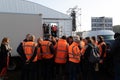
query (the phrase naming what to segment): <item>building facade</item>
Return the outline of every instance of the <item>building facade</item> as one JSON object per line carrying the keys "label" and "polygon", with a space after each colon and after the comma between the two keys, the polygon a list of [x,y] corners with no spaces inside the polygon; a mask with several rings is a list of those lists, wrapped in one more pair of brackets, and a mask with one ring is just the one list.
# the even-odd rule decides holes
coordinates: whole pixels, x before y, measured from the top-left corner
{"label": "building facade", "polygon": [[101,30],[113,30],[113,26],[112,28],[113,24],[112,18],[108,17],[92,17],[91,19],[91,23],[92,31]]}

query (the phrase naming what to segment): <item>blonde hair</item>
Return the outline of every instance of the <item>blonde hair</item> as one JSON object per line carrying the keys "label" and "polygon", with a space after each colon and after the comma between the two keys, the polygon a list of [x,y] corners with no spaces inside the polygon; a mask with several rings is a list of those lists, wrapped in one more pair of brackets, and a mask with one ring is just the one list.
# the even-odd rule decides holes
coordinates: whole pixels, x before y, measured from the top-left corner
{"label": "blonde hair", "polygon": [[40,36],[37,40],[38,44],[40,42],[38,41],[43,41],[43,40]]}
{"label": "blonde hair", "polygon": [[32,34],[27,34],[26,37],[27,40],[29,40],[29,38],[31,35]]}
{"label": "blonde hair", "polygon": [[34,41],[35,40],[35,36],[33,35],[32,35],[29,37],[29,41]]}
{"label": "blonde hair", "polygon": [[8,37],[4,37],[2,40],[2,44],[8,43],[9,39]]}

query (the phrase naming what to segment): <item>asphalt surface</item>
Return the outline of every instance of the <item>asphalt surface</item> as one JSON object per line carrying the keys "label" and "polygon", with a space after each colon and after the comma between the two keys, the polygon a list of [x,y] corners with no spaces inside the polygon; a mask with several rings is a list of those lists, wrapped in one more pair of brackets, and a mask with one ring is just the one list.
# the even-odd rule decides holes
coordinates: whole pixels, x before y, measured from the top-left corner
{"label": "asphalt surface", "polygon": [[[17,71],[8,71],[7,75],[8,77],[8,79],[6,80],[20,80],[20,76],[21,72],[20,70],[15,70]],[[111,75],[107,73],[98,73],[97,76],[98,74],[98,79],[101,80],[114,80],[112,75]],[[80,75],[78,79],[78,80],[82,80]],[[67,80],[69,79],[65,79],[63,80]],[[41,78],[40,80],[42,80]],[[53,78],[53,80],[54,80],[54,79]]]}

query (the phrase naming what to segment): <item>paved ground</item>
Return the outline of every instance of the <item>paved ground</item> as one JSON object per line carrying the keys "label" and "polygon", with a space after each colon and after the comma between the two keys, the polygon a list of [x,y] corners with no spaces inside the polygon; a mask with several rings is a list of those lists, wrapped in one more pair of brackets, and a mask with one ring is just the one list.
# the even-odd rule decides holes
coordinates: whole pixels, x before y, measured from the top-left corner
{"label": "paved ground", "polygon": [[20,80],[20,71],[8,71],[8,80]]}
{"label": "paved ground", "polygon": [[[8,71],[8,80],[20,80],[20,71],[18,70],[16,71]],[[108,73],[101,73],[98,75],[99,79],[100,80],[113,80],[113,77],[112,76],[107,74]],[[79,79],[77,80],[81,80],[83,79]],[[67,80],[66,78],[65,80]]]}

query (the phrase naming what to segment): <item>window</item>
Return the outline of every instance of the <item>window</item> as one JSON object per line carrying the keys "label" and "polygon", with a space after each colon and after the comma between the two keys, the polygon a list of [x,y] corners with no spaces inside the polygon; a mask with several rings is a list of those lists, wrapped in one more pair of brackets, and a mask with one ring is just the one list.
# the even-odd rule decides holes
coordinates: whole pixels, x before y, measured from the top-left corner
{"label": "window", "polygon": [[105,39],[103,40],[113,40],[114,39],[114,35],[99,35],[101,36]]}

